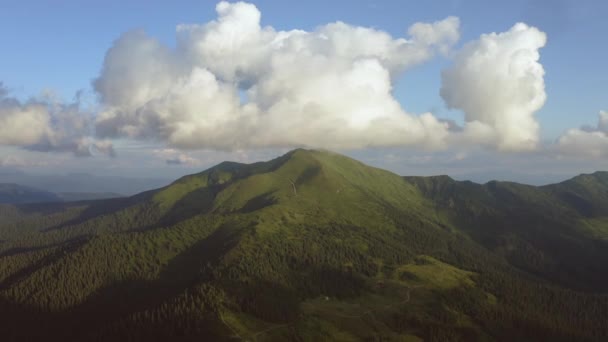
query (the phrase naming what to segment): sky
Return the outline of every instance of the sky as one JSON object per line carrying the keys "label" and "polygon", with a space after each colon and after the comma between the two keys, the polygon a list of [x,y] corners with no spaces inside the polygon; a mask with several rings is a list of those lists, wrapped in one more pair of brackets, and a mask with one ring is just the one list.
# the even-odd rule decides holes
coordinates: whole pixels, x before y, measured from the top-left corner
{"label": "sky", "polygon": [[89,173],[94,175],[174,178],[201,170],[227,159],[248,162],[269,159],[296,147],[331,149],[404,175],[448,174],[481,182],[494,178],[540,184],[595,170],[608,170],[608,48],[606,44],[608,2],[600,0],[472,1],[253,1],[249,3],[201,1],[0,1],[0,13],[0,169],[18,169],[35,174]]}

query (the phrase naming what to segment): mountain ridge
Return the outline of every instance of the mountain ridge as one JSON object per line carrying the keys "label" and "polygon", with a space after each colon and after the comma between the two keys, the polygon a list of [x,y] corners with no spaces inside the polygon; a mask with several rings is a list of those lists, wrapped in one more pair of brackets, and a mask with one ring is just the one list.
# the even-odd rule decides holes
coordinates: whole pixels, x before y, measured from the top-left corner
{"label": "mountain ridge", "polygon": [[101,192],[97,193],[93,192],[52,192],[14,183],[0,183],[0,203],[11,204],[28,204],[39,203],[62,202],[88,201],[113,198],[124,197],[123,195],[109,192]]}
{"label": "mountain ridge", "polygon": [[60,197],[53,193],[46,191],[13,183],[0,183],[0,203],[18,203],[53,202],[61,201]]}

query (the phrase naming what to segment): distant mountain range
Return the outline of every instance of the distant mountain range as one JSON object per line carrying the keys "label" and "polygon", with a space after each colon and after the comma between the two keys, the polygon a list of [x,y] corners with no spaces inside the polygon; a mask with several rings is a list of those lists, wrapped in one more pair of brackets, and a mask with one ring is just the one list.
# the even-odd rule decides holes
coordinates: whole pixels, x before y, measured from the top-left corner
{"label": "distant mountain range", "polygon": [[110,176],[100,176],[84,173],[62,174],[31,174],[20,170],[12,169],[0,169],[0,183],[10,183],[40,189],[51,192],[58,193],[117,193],[126,195],[130,195],[167,185],[172,180],[161,178],[132,177]]}
{"label": "distant mountain range", "polygon": [[12,203],[16,204],[23,203],[50,202],[54,202],[61,201],[61,198],[57,195],[50,192],[28,187],[9,183],[0,183],[0,203]]}
{"label": "distant mountain range", "polygon": [[331,152],[298,149],[268,162],[249,164],[225,162],[200,173],[181,178],[167,186],[130,197],[86,202],[0,205],[0,309],[3,319],[2,337],[6,340],[60,339],[74,341],[165,340],[340,341],[608,341],[608,185],[608,173],[602,172],[579,176],[558,184],[539,187],[507,182],[474,183],[445,177],[403,177]]}
{"label": "distant mountain range", "polygon": [[103,193],[65,192],[55,193],[16,184],[8,183],[0,183],[0,203],[18,204],[33,203],[66,202],[73,201],[96,200],[103,199],[124,197],[124,195],[113,193]]}

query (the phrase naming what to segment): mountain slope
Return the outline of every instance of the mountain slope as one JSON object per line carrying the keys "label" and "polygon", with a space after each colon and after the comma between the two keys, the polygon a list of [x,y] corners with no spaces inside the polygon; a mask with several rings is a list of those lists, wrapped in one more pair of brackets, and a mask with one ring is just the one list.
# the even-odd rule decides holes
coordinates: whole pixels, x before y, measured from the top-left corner
{"label": "mountain slope", "polygon": [[590,217],[597,216],[608,216],[608,172],[596,172],[592,174],[583,174],[566,181],[557,184],[549,185],[542,188],[550,192],[584,216]]}
{"label": "mountain slope", "polygon": [[[447,178],[404,178],[331,152],[296,150],[274,160],[249,165],[227,162],[164,187],[128,198],[50,205],[0,206],[0,308],[11,320],[3,333],[6,339],[55,337],[70,340],[196,340],[205,339],[290,340],[527,340],[603,340],[608,334],[604,319],[608,316],[608,297],[584,291],[604,287],[604,278],[579,265],[578,282],[567,282],[557,267],[543,273],[531,267],[526,247],[557,260],[558,255],[537,241],[569,233],[560,241],[564,254],[581,252],[579,246],[598,242],[598,249],[590,253],[601,267],[606,267],[601,239],[563,223],[554,233],[549,227],[574,212],[573,222],[579,222],[579,210],[560,197],[558,188],[537,188],[509,183],[478,184],[457,182]],[[573,272],[576,265],[563,263]],[[517,243],[502,243],[508,237]]]}
{"label": "mountain slope", "polygon": [[457,182],[446,176],[432,177],[404,177],[435,203],[435,207],[474,239],[487,248],[507,258],[514,266],[569,287],[585,290],[602,291],[608,287],[608,276],[602,270],[608,262],[608,233],[605,207],[608,202],[608,177],[603,177],[603,172],[592,175],[583,175],[558,184],[538,187],[506,182],[490,182],[483,185],[467,182]]}

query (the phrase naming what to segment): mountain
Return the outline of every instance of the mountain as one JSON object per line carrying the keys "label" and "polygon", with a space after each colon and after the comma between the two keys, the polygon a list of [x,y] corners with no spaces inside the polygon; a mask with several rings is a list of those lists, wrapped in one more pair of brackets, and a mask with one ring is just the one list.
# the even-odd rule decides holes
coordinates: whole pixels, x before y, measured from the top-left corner
{"label": "mountain", "polygon": [[28,187],[10,183],[0,183],[0,203],[24,203],[47,202],[54,202],[62,200],[57,195],[46,191]]}
{"label": "mountain", "polygon": [[124,195],[116,193],[110,192],[60,192],[56,195],[63,201],[69,202],[78,201],[85,201],[107,199],[124,197]]}
{"label": "mountain", "polygon": [[597,172],[590,175],[581,175],[561,183],[537,187],[508,182],[489,182],[482,185],[466,181],[458,182],[447,176],[427,177],[403,177],[413,184],[430,200],[434,203],[435,207],[476,241],[490,250],[506,258],[512,265],[531,273],[575,289],[593,291],[605,291],[608,287],[608,275],[602,270],[608,262],[608,254],[604,252],[608,238],[608,172]]}
{"label": "mountain", "polygon": [[571,178],[573,174],[563,173],[522,173],[513,171],[501,170],[487,170],[489,171],[467,172],[452,175],[453,178],[459,180],[469,180],[478,183],[485,183],[497,180],[507,181],[539,186],[560,182],[565,180]]}
{"label": "mountain", "polygon": [[456,181],[448,177],[403,177],[328,151],[294,150],[272,161],[249,164],[225,162],[200,173],[182,178],[165,187],[130,197],[89,202],[12,205],[0,205],[0,309],[5,324],[1,333],[4,340],[58,339],[79,341],[112,340],[351,340],[440,341],[505,340],[604,341],[608,336],[608,280],[603,271],[608,267],[607,212],[608,179],[604,173],[583,175],[562,183],[540,187],[504,182],[474,183]]}
{"label": "mountain", "polygon": [[31,174],[20,170],[8,169],[0,167],[0,183],[13,183],[57,193],[65,192],[76,193],[114,193],[130,195],[136,194],[143,191],[160,187],[170,183],[171,179],[159,178],[136,177],[120,176],[101,176],[84,173],[58,174]]}
{"label": "mountain", "polygon": [[123,195],[109,192],[92,193],[84,192],[64,192],[54,193],[47,191],[16,184],[8,183],[0,183],[0,203],[18,204],[35,203],[62,202],[95,200],[123,197]]}

